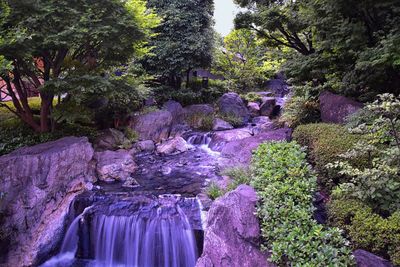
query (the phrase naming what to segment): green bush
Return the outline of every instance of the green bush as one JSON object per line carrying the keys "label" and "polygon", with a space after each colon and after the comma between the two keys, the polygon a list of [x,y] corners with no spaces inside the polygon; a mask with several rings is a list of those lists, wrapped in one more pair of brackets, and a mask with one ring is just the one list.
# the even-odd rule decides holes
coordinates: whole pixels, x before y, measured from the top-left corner
{"label": "green bush", "polygon": [[226,191],[230,191],[234,190],[240,185],[245,184],[249,185],[251,181],[252,174],[252,170],[248,167],[243,167],[239,166],[237,167],[229,168],[224,170],[222,174],[227,176],[232,179],[231,181],[228,185]]}
{"label": "green bush", "polygon": [[211,200],[214,200],[221,196],[225,193],[219,186],[217,183],[213,182],[209,184],[206,190],[206,193]]}
{"label": "green bush", "polygon": [[346,233],[351,240],[354,248],[361,248],[378,254],[384,257],[390,257],[391,261],[396,265],[400,265],[400,212],[395,212],[390,217],[385,218],[373,212],[373,210],[359,200],[341,198],[339,199],[333,199],[328,205],[329,221],[331,225],[339,227],[345,230]]}
{"label": "green bush", "polygon": [[213,103],[217,101],[222,95],[228,91],[227,87],[225,82],[216,80],[210,80],[208,88],[203,88],[196,83],[192,86],[188,88],[175,89],[171,87],[167,86],[160,86],[153,89],[154,95],[156,99],[157,103],[164,103],[169,100],[173,100],[178,102],[185,106],[196,104]]}
{"label": "green bush", "polygon": [[213,127],[213,123],[215,116],[214,114],[194,113],[189,114],[191,115],[186,115],[185,118],[186,123],[192,128],[204,131],[211,131]]}
{"label": "green bush", "polygon": [[239,127],[243,126],[243,118],[237,116],[233,114],[217,114],[216,117],[220,118],[225,121],[232,125],[232,126],[236,128]]}
{"label": "green bush", "polygon": [[[362,136],[348,133],[345,127],[333,124],[318,123],[320,124],[312,124],[302,125],[297,128],[296,129],[293,134],[293,139],[297,141],[299,144],[308,148],[308,158],[315,168],[319,176],[319,181],[322,186],[328,189],[332,189],[336,185],[347,180],[348,178],[340,174],[335,170],[327,168],[326,164],[339,160],[341,155],[356,145],[359,140],[363,138]],[[365,158],[360,158],[354,161],[357,165],[361,165],[365,164]]]}
{"label": "green bush", "polygon": [[0,155],[8,154],[14,150],[26,146],[30,146],[55,140],[68,136],[84,136],[88,137],[90,141],[94,141],[98,134],[97,129],[90,127],[86,126],[82,126],[75,124],[70,124],[66,123],[62,125],[60,125],[59,130],[49,133],[40,134],[34,132],[24,124],[17,119],[14,120],[0,126]]}
{"label": "green bush", "polygon": [[260,95],[255,92],[248,92],[250,93],[242,94],[240,95],[242,99],[243,99],[248,102],[261,102],[262,100],[262,99],[261,95]]}
{"label": "green bush", "polygon": [[354,264],[347,241],[341,236],[341,232],[336,228],[327,228],[317,223],[313,218],[314,208],[312,202],[317,185],[317,180],[311,168],[306,161],[306,155],[296,143],[286,143],[272,142],[260,146],[254,154],[252,165],[254,169],[254,176],[251,183],[258,193],[260,200],[258,213],[262,226],[262,235],[265,240],[265,247],[271,251],[271,260],[278,264],[286,266],[350,266]]}
{"label": "green bush", "polygon": [[[363,134],[365,140],[361,140],[353,147],[341,155],[341,159],[333,163],[328,164],[327,167],[337,170],[341,174],[351,177],[347,182],[340,185],[340,189],[343,195],[357,198],[366,203],[377,211],[383,214],[390,213],[400,210],[400,122],[399,118],[400,110],[400,99],[388,94],[379,95],[379,99],[373,103],[366,106],[366,111],[370,113],[369,117],[374,119],[366,121],[359,121],[357,125],[349,131]],[[358,166],[353,162],[360,158],[367,158],[367,164],[362,166]]]}
{"label": "green bush", "polygon": [[294,128],[302,124],[315,123],[320,121],[320,116],[319,103],[315,100],[306,96],[294,96],[289,99],[285,105],[282,116],[281,115],[280,121],[286,123],[290,127]]}

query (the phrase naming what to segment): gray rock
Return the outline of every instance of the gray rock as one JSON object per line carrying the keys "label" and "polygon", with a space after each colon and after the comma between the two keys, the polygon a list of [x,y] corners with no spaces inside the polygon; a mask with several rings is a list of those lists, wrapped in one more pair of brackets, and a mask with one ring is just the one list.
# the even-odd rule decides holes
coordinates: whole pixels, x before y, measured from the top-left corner
{"label": "gray rock", "polygon": [[260,107],[258,103],[254,102],[249,102],[247,106],[250,113],[251,118],[252,117],[255,117],[260,116]]}
{"label": "gray rock", "polygon": [[153,152],[155,149],[155,145],[153,141],[151,140],[143,140],[145,141],[140,141],[136,143],[134,147],[140,152]]}
{"label": "gray rock", "polygon": [[358,267],[392,267],[393,265],[388,261],[382,258],[364,250],[360,249],[353,251],[353,253]]}
{"label": "gray rock", "polygon": [[96,139],[94,143],[95,149],[98,150],[113,150],[118,149],[118,147],[129,142],[124,133],[116,129],[111,128],[102,132]]}
{"label": "gray rock", "polygon": [[181,137],[177,137],[167,141],[164,143],[158,145],[157,148],[157,153],[163,155],[168,155],[181,153],[187,151],[189,147],[186,141]]}
{"label": "gray rock", "polygon": [[99,152],[95,153],[95,160],[97,161],[96,170],[99,180],[107,182],[118,181],[125,181],[136,171],[137,167],[132,155],[128,152],[123,150],[117,151],[109,151]]}
{"label": "gray rock", "polygon": [[223,131],[216,132],[212,134],[211,139],[209,146],[212,150],[217,151],[221,151],[225,144],[232,141],[239,140],[246,138],[251,137],[253,133],[250,129],[245,128],[241,128],[239,129],[235,129]]}
{"label": "gray rock", "polygon": [[135,130],[139,135],[139,140],[152,140],[157,143],[163,140],[168,139],[169,135],[173,122],[173,117],[169,111],[155,111],[144,115],[140,115],[134,118],[131,128]]}
{"label": "gray rock", "polygon": [[67,137],[59,140],[30,147],[19,149],[7,155],[0,157],[0,192],[7,192],[2,200],[0,209],[4,212],[3,216],[5,216],[0,225],[1,231],[9,235],[8,255],[4,266],[35,266],[40,255],[48,254],[54,251],[62,240],[67,216],[71,202],[77,195],[90,188],[95,181],[94,172],[91,162],[94,152],[91,145],[86,138]]}
{"label": "gray rock", "polygon": [[205,230],[203,252],[195,267],[269,267],[274,265],[268,262],[268,255],[260,251],[259,247],[260,231],[259,222],[255,214],[256,210],[257,196],[254,189],[245,185],[241,185],[235,190],[217,199],[212,205],[208,213],[207,220],[207,226]]}
{"label": "gray rock", "polygon": [[234,127],[229,123],[221,119],[217,118],[213,120],[213,131],[221,131],[234,129]]}
{"label": "gray rock", "polygon": [[321,93],[319,98],[320,102],[321,118],[323,122],[332,123],[344,123],[347,117],[353,114],[363,107],[363,104],[346,97],[339,95],[337,95],[327,91]]}
{"label": "gray rock", "polygon": [[264,132],[254,136],[238,140],[234,140],[225,144],[221,152],[220,165],[222,169],[235,166],[242,165],[246,165],[250,164],[252,156],[252,152],[261,144],[268,141],[286,141],[290,140],[292,130],[288,128],[281,128],[281,129],[270,131]]}
{"label": "gray rock", "polygon": [[227,116],[233,116],[242,120],[243,124],[247,123],[250,119],[250,115],[249,111],[241,98],[238,94],[234,93],[225,93],[218,101],[218,107],[221,114]]}
{"label": "gray rock", "polygon": [[196,129],[202,126],[203,120],[207,117],[209,117],[213,116],[214,112],[214,108],[210,105],[204,104],[200,104],[198,105],[191,105],[184,108],[185,114],[185,119],[188,124],[192,127]]}
{"label": "gray rock", "polygon": [[271,119],[269,117],[265,116],[260,116],[256,117],[252,119],[252,123],[261,125],[263,124],[272,123]]}
{"label": "gray rock", "polygon": [[260,114],[263,116],[268,116],[268,117],[272,116],[276,105],[276,99],[273,97],[263,97],[262,103],[260,107]]}
{"label": "gray rock", "polygon": [[184,116],[184,110],[181,104],[175,101],[171,100],[170,100],[163,104],[163,110],[169,111],[171,114],[173,119],[173,123],[175,124],[179,124],[183,122]]}

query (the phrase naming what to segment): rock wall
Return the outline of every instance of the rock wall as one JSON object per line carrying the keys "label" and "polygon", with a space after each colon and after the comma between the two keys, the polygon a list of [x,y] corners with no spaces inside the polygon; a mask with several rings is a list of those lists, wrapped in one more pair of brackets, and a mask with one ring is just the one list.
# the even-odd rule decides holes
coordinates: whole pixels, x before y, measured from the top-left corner
{"label": "rock wall", "polygon": [[5,193],[0,208],[3,214],[0,228],[3,235],[2,254],[5,254],[4,247],[8,248],[8,255],[2,259],[4,266],[22,267],[36,265],[41,255],[46,255],[56,249],[64,231],[64,223],[71,203],[76,195],[91,187],[91,183],[95,180],[91,161],[94,153],[92,146],[86,138],[67,137],[56,141],[16,150],[10,154],[0,157],[0,192]]}
{"label": "rock wall", "polygon": [[203,252],[195,267],[269,267],[276,266],[268,262],[267,254],[260,251],[259,246],[260,231],[259,222],[255,214],[255,210],[257,199],[256,193],[254,189],[245,185],[241,185],[235,190],[216,200],[211,207],[207,217],[207,225],[204,238],[204,248]]}

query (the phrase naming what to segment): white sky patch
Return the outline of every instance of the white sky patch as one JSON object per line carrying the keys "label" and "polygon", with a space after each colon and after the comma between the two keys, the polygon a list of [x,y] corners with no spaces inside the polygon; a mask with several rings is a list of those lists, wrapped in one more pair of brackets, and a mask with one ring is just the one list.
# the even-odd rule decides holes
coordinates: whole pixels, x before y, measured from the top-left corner
{"label": "white sky patch", "polygon": [[216,22],[215,27],[216,31],[225,36],[234,28],[234,24],[233,19],[234,21],[235,16],[240,10],[240,8],[236,6],[233,2],[233,0],[214,0],[215,4],[215,11],[214,15],[215,21]]}

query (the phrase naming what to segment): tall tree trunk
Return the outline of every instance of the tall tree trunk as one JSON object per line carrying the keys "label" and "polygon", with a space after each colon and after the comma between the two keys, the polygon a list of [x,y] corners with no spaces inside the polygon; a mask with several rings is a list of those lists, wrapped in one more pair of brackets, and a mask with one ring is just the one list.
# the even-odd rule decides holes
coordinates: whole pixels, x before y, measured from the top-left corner
{"label": "tall tree trunk", "polygon": [[189,88],[190,78],[190,76],[191,68],[189,68],[186,73],[186,88]]}
{"label": "tall tree trunk", "polygon": [[40,121],[40,130],[42,133],[51,131],[50,130],[50,118],[52,106],[53,98],[54,100],[54,95],[52,94],[41,94],[41,100]]}

